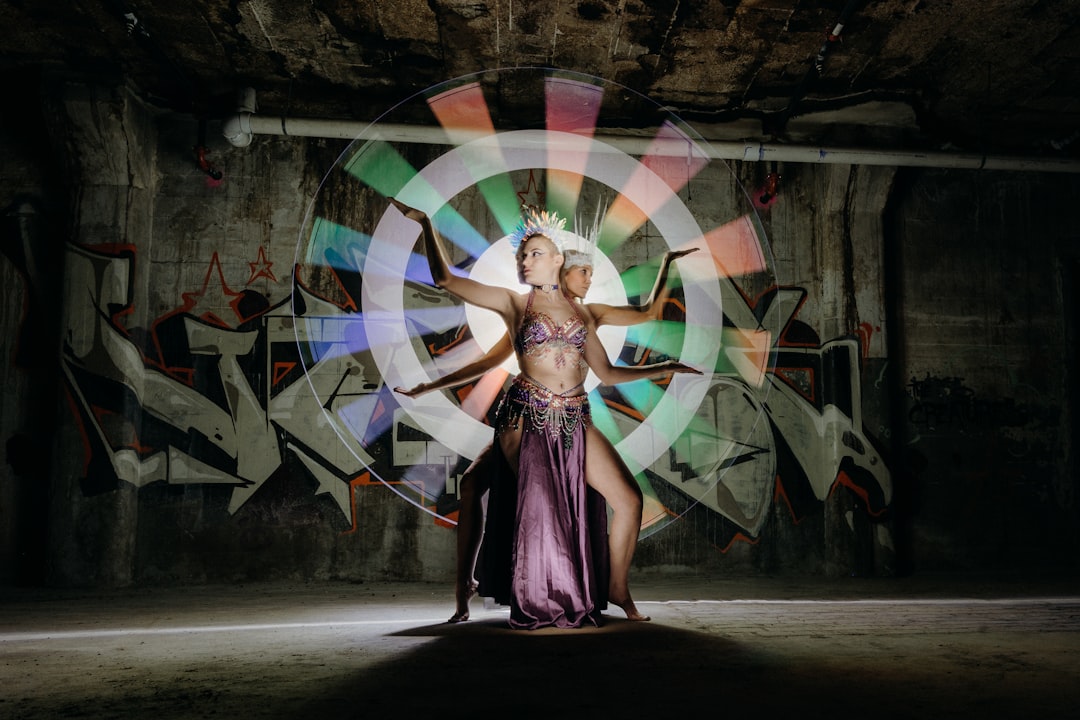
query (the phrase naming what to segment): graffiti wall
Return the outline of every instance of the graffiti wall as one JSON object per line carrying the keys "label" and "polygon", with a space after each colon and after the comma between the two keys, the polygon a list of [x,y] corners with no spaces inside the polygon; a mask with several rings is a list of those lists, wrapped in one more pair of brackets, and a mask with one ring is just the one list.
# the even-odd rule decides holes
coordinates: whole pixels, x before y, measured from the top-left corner
{"label": "graffiti wall", "polygon": [[[441,377],[478,356],[484,322],[433,288],[415,234],[388,214],[387,199],[441,159],[471,186],[443,201],[470,224],[446,223],[460,273],[498,270],[501,221],[522,202],[566,203],[566,166],[553,179],[521,167],[479,181],[482,155],[445,157],[449,146],[407,149],[370,144],[391,167],[353,162],[347,147],[298,138],[260,139],[249,148],[213,147],[208,158],[225,176],[210,179],[178,139],[197,134],[194,123],[173,119],[160,126],[135,107],[75,93],[68,112],[75,178],[40,160],[46,150],[20,146],[19,165],[3,178],[4,374],[3,563],[52,568],[58,582],[182,581],[265,577],[449,579],[460,477],[490,430],[487,418],[509,370],[441,391],[425,405],[393,391],[398,382]],[[648,148],[697,141],[673,124],[631,159],[604,146],[623,165],[578,167],[585,207],[620,194],[637,199],[616,210],[619,236],[600,249],[608,279],[593,284],[594,301],[635,304],[648,294],[664,252],[694,241],[697,252],[676,261],[662,319],[602,339],[613,361],[629,364],[689,356],[705,372],[693,383],[590,389],[598,423],[631,468],[647,500],[638,568],[824,572],[833,551],[836,573],[886,570],[902,547],[910,569],[1030,568],[1059,562],[1076,543],[1076,313],[1064,299],[1076,277],[1075,231],[1069,213],[1075,178],[919,170],[894,186],[891,175],[871,168],[738,165],[721,180],[703,152],[667,162]],[[701,232],[678,240],[672,230],[689,216]],[[646,177],[666,201],[633,194]],[[767,188],[770,201],[752,203],[745,189]],[[64,200],[57,188],[79,188]]]}
{"label": "graffiti wall", "polygon": [[[86,494],[114,492],[119,485],[212,486],[227,490],[230,515],[267,489],[266,483],[290,458],[316,481],[313,496],[326,495],[338,512],[326,521],[342,533],[357,532],[356,506],[362,493],[393,491],[429,509],[430,522],[453,528],[456,508],[455,486],[468,463],[412,422],[366,352],[332,352],[332,345],[364,331],[353,297],[324,298],[297,283],[286,299],[275,304],[245,286],[260,276],[277,280],[277,268],[256,248],[246,277],[225,277],[217,255],[206,258],[203,282],[177,297],[177,307],[155,319],[143,334],[124,329],[118,318],[131,311],[131,267],[139,255],[135,248],[68,246],[68,307],[82,310],[69,316],[62,356],[65,389],[83,441],[81,489]],[[887,464],[862,422],[861,373],[864,357],[859,336],[821,341],[799,313],[806,290],[777,286],[730,312],[749,312],[783,329],[770,346],[772,361],[760,383],[749,383],[725,366],[714,372],[696,417],[705,421],[649,466],[641,476],[652,505],[644,528],[697,506],[724,519],[712,541],[723,549],[735,542],[756,540],[776,503],[795,519],[817,511],[831,492],[856,492],[873,518],[883,518],[893,492]],[[608,416],[627,436],[642,416],[613,392],[604,401]],[[433,358],[448,353],[458,338],[425,334]],[[417,301],[436,308],[441,300],[418,286]],[[300,356],[312,343],[322,346],[319,359]],[[333,406],[347,398],[349,415],[334,415]],[[667,314],[679,322],[679,302],[672,301]],[[474,382],[454,391],[464,398],[477,387]],[[342,248],[342,256],[360,256],[360,248]],[[299,343],[296,327],[307,334]]]}
{"label": "graffiti wall", "polygon": [[[482,351],[478,320],[432,287],[414,234],[381,235],[380,223],[391,223],[383,193],[361,188],[397,176],[347,152],[331,163],[342,184],[310,180],[321,171],[301,140],[284,139],[255,150],[220,150],[210,159],[225,171],[224,181],[165,157],[145,213],[153,217],[152,242],[121,225],[114,234],[84,205],[82,222],[95,227],[63,242],[62,327],[58,328],[63,421],[74,441],[62,449],[63,477],[33,479],[50,487],[53,525],[79,524],[77,545],[93,545],[88,528],[106,524],[138,546],[131,554],[134,578],[245,577],[257,573],[259,553],[275,553],[275,567],[300,566],[293,576],[447,578],[462,475],[490,435],[490,414],[510,371],[490,374],[441,393],[427,406],[393,391],[409,367],[435,378],[465,365]],[[609,275],[590,290],[600,301],[635,304],[646,295],[677,230],[690,221],[695,254],[676,261],[662,319],[602,338],[613,361],[631,365],[678,357],[696,362],[704,374],[692,381],[647,381],[623,387],[590,386],[596,422],[631,468],[647,500],[641,543],[662,543],[693,517],[708,547],[720,559],[732,550],[804,541],[768,529],[824,516],[831,497],[855,497],[862,517],[842,523],[870,522],[875,553],[888,552],[893,482],[877,431],[866,428],[863,396],[868,362],[881,363],[880,324],[865,322],[852,333],[823,334],[820,283],[785,282],[779,266],[796,256],[781,244],[777,263],[767,213],[783,209],[783,197],[755,207],[729,168],[714,176],[705,152],[672,162],[661,152],[634,157],[587,145],[624,165],[588,163],[582,207],[606,196],[614,229],[595,257]],[[510,154],[499,183],[476,175],[451,206],[486,234],[454,260],[461,272],[486,272],[499,266],[498,219],[524,202],[565,203],[565,187],[530,169],[531,156]],[[389,156],[405,187],[429,166],[446,161],[444,149],[392,154],[379,147],[380,163]],[[686,130],[667,124],[653,143],[698,147]],[[75,504],[123,497],[128,510],[101,513]],[[42,294],[27,290],[19,331],[33,322]],[[15,272],[33,274],[30,259],[12,251],[4,260]],[[178,557],[194,553],[216,568],[191,572]],[[414,546],[428,542],[445,548],[439,557],[426,557]],[[320,188],[305,220],[305,183]],[[55,503],[71,505],[70,517],[56,514]]]}

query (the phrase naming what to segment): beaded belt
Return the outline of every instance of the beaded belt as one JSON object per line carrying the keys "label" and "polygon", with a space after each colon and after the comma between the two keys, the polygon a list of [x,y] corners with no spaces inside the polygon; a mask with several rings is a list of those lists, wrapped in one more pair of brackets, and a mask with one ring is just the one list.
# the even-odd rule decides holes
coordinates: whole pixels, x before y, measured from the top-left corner
{"label": "beaded belt", "polygon": [[[524,417],[528,424],[528,428],[540,433],[546,433],[554,439],[562,436],[565,447],[571,447],[573,440],[573,434],[580,424],[587,428],[591,425],[591,415],[588,396],[584,394],[569,396],[557,393],[521,374],[516,377],[504,396],[496,413],[495,422],[496,435],[507,429],[521,429],[520,421]],[[580,388],[580,384],[566,392],[572,392]]]}

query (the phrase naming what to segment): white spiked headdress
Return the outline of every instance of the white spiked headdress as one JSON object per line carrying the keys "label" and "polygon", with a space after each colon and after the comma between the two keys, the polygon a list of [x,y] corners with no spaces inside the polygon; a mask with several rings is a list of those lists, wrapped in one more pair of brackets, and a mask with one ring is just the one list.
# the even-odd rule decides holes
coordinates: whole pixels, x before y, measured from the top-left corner
{"label": "white spiked headdress", "polygon": [[580,214],[575,219],[575,241],[573,246],[568,245],[564,250],[564,268],[585,265],[592,266],[594,262],[594,256],[601,228],[606,211],[601,210],[602,202],[598,200],[597,209],[594,214],[591,226],[587,226]]}
{"label": "white spiked headdress", "polygon": [[558,217],[557,213],[539,210],[531,205],[524,209],[523,217],[515,229],[508,237],[509,242],[515,253],[525,240],[537,235],[542,235],[552,241],[561,254],[563,251],[565,230],[563,230],[566,220]]}

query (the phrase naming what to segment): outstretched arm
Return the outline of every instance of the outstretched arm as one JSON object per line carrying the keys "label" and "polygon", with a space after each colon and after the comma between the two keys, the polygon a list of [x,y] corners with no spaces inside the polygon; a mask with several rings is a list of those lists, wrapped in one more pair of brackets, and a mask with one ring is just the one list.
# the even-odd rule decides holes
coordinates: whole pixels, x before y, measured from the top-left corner
{"label": "outstretched arm", "polygon": [[445,290],[471,304],[495,311],[505,319],[510,318],[513,311],[512,293],[507,289],[480,283],[469,278],[452,273],[442,238],[435,229],[430,219],[426,213],[406,205],[392,197],[388,200],[407,218],[419,224],[423,235],[425,251],[433,281],[437,287]]}
{"label": "outstretched arm", "polygon": [[585,360],[604,385],[613,385],[643,379],[664,377],[677,373],[691,373],[701,375],[701,371],[674,360],[640,366],[618,366],[612,365],[595,331],[595,322],[590,313],[584,313],[588,334],[585,345]]}
{"label": "outstretched arm", "polygon": [[663,308],[670,293],[667,281],[671,262],[690,253],[695,252],[697,247],[684,250],[667,252],[662,261],[652,292],[644,304],[637,306],[632,305],[614,306],[597,303],[588,304],[595,317],[597,325],[630,326],[648,321],[661,319]]}
{"label": "outstretched arm", "polygon": [[462,385],[485,374],[497,367],[508,357],[512,354],[512,347],[508,333],[485,354],[479,359],[430,383],[421,383],[410,389],[396,387],[394,391],[412,398],[432,391]]}

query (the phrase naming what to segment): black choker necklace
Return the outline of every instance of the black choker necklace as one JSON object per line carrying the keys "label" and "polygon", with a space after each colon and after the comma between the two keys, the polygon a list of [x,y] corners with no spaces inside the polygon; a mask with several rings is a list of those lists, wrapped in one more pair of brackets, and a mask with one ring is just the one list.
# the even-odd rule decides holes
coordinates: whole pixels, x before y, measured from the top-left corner
{"label": "black choker necklace", "polygon": [[532,288],[540,290],[544,292],[548,292],[553,291],[559,289],[559,284],[543,284],[541,285],[533,285]]}

